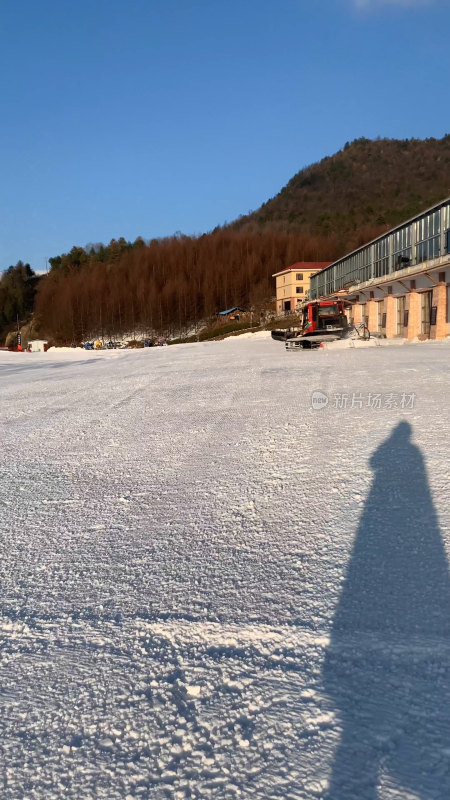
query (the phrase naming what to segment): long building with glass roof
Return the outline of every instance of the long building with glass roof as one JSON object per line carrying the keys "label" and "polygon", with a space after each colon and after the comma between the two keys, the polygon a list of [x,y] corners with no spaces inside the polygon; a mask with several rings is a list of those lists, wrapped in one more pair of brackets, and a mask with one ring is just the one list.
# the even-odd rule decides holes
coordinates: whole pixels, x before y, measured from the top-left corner
{"label": "long building with glass roof", "polygon": [[341,297],[348,301],[349,315],[355,324],[364,322],[371,331],[388,337],[425,338],[443,339],[450,334],[449,297],[450,273],[450,197],[331,264],[310,278],[310,299]]}

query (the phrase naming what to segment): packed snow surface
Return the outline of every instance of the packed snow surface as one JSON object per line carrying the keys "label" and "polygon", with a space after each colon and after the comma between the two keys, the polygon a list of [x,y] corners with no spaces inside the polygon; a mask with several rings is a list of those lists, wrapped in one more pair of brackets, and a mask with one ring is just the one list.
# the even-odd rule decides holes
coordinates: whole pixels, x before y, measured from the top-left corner
{"label": "packed snow surface", "polygon": [[265,335],[219,342],[129,351],[0,354],[0,493],[1,537],[0,584],[1,800],[94,800],[248,798],[283,800],[446,800],[450,797],[450,644],[448,399],[450,350],[447,342],[376,348],[289,352]]}

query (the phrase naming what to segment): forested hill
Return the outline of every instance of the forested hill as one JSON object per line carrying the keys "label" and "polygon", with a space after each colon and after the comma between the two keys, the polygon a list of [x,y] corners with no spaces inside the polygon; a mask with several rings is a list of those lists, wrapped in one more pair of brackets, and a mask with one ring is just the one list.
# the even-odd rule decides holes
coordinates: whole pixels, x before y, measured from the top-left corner
{"label": "forested hill", "polygon": [[[68,252],[49,259],[51,270],[39,281],[34,308],[36,324],[41,334],[63,343],[103,334],[111,337],[134,330],[158,331],[162,333],[188,331],[194,323],[214,316],[218,310],[250,304],[256,309],[274,296],[273,273],[297,261],[331,261],[450,195],[450,134],[441,139],[414,140],[358,139],[334,155],[300,171],[276,196],[257,211],[228,225],[197,237],[180,235],[149,241],[139,237],[133,244],[120,237],[106,245],[74,247]],[[2,294],[0,290],[0,328],[21,312],[16,302],[2,318]],[[3,292],[6,305],[11,294]],[[0,286],[6,288],[5,277]]]}
{"label": "forested hill", "polygon": [[371,140],[361,138],[346,144],[342,150],[298,172],[276,196],[263,204],[259,210],[241,218],[231,225],[235,229],[251,231],[272,229],[285,230],[325,236],[338,235],[343,250],[352,242],[355,232],[367,227],[385,229],[394,226],[450,195],[450,134],[441,139],[429,138],[425,140],[412,139],[406,140],[382,139]]}

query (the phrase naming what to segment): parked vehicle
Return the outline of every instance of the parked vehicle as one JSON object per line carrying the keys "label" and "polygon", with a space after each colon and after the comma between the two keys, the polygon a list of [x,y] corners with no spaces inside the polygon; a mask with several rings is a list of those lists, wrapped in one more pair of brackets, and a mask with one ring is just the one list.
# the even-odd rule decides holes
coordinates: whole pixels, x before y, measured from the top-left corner
{"label": "parked vehicle", "polygon": [[[322,342],[332,341],[343,338],[370,338],[370,332],[364,324],[357,326],[349,325],[345,310],[345,306],[343,300],[317,300],[306,303],[302,310],[302,326],[299,334],[284,335],[286,349],[308,349],[319,347]],[[273,331],[271,336],[275,339],[280,339],[280,331]]]}

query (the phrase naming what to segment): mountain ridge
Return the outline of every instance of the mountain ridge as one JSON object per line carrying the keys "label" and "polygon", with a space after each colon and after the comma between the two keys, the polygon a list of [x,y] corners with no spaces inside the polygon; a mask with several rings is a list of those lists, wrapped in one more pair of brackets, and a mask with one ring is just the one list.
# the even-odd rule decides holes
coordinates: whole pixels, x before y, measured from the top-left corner
{"label": "mountain ridge", "polygon": [[259,209],[241,217],[231,224],[231,229],[252,232],[264,229],[279,230],[323,236],[337,236],[342,249],[348,249],[357,232],[368,227],[382,231],[397,225],[450,195],[450,134],[438,139],[434,138],[401,140],[382,138],[371,140],[362,137],[344,145],[338,152],[302,169],[293,176],[277,195],[263,203]]}

